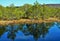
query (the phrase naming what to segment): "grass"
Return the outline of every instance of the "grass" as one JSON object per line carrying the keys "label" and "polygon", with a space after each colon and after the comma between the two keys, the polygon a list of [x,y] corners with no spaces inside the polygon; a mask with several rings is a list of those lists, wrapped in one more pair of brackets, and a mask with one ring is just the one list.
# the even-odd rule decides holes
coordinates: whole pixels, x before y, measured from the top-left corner
{"label": "grass", "polygon": [[48,22],[60,22],[60,20],[58,20],[60,19],[51,18],[43,20],[39,19],[41,20],[36,20],[26,19],[14,20],[0,20],[0,25],[4,25],[13,24],[24,23],[37,23]]}

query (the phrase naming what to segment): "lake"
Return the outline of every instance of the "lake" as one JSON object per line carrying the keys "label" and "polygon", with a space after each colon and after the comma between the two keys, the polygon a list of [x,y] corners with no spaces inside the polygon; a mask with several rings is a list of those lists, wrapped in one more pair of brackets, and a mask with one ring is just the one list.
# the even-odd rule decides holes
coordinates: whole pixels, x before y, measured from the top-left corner
{"label": "lake", "polygon": [[60,41],[60,23],[56,22],[48,23],[46,23],[42,22],[44,23],[40,23],[36,24],[38,23],[32,24],[34,23],[30,24],[20,24],[22,23],[18,24],[12,24],[6,25],[4,26],[0,25],[0,41]]}

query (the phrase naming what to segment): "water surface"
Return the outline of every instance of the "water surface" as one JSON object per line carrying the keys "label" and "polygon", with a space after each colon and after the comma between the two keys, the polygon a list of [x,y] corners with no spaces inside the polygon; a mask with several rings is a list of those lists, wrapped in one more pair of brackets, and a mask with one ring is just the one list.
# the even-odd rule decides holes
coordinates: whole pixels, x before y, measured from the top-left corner
{"label": "water surface", "polygon": [[0,25],[0,41],[60,41],[60,23],[55,22],[53,23],[40,23],[36,24],[38,23],[32,24],[11,24],[3,26]]}

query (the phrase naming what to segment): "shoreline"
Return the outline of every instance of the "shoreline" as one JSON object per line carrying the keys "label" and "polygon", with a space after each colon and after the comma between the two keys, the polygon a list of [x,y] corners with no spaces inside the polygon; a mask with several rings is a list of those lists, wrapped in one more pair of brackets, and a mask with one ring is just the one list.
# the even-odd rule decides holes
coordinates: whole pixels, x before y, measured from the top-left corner
{"label": "shoreline", "polygon": [[25,23],[31,23],[29,24],[34,23],[38,23],[47,22],[45,23],[52,22],[60,22],[60,20],[47,20],[49,19],[45,20],[37,20],[25,19],[21,19],[19,20],[0,20],[0,25],[6,25],[11,24],[15,24],[22,23],[20,24]]}

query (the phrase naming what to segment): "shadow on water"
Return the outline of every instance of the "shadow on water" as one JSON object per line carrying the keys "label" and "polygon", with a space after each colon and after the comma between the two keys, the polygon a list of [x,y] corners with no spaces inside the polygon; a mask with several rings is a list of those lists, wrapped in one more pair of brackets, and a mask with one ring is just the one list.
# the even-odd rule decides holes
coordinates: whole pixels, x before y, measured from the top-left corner
{"label": "shadow on water", "polygon": [[40,23],[36,24],[38,23],[32,24],[10,24],[6,26],[0,26],[0,39],[2,35],[6,32],[9,32],[7,34],[7,38],[10,39],[15,40],[16,34],[17,32],[18,34],[18,30],[19,30],[23,32],[25,36],[32,35],[34,37],[35,41],[39,40],[37,39],[41,37],[44,38],[45,36],[49,31],[48,32],[49,28],[54,24],[52,23],[46,23],[42,22],[44,23]]}

